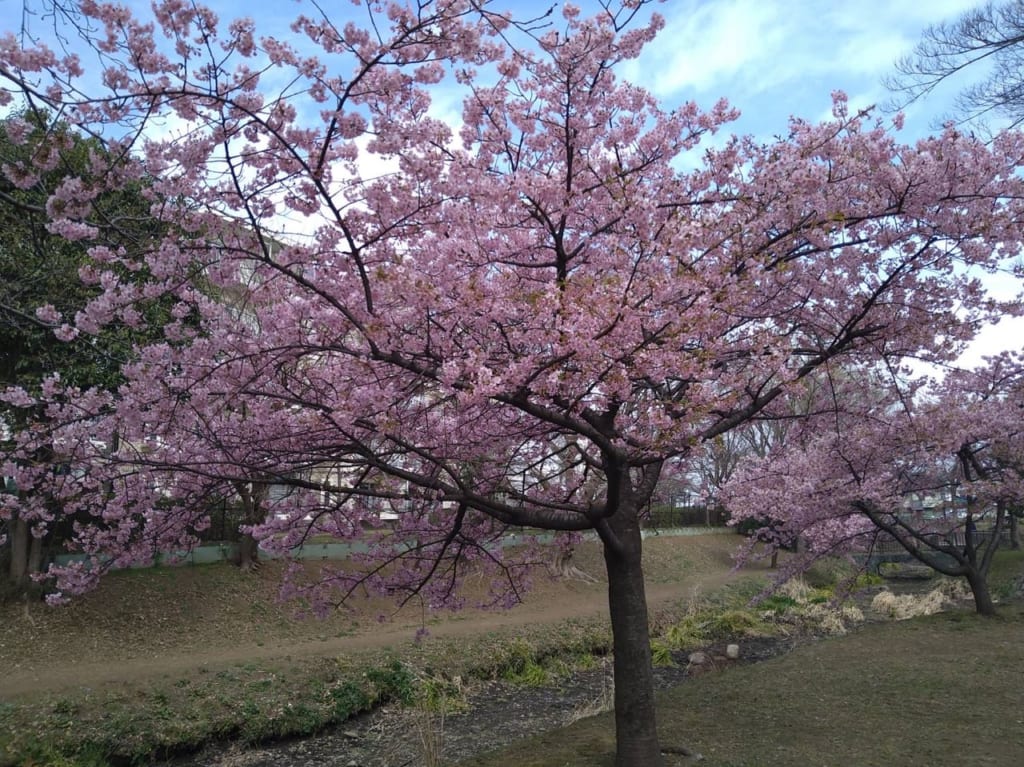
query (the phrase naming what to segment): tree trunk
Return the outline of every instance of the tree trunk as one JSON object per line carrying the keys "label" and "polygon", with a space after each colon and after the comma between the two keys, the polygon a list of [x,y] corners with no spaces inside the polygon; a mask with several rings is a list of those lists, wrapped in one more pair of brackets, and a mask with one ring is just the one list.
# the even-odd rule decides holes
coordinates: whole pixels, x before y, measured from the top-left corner
{"label": "tree trunk", "polygon": [[1019,520],[1015,513],[1008,514],[1009,528],[1010,548],[1014,550],[1019,550],[1021,546],[1020,529]]}
{"label": "tree trunk", "polygon": [[616,733],[616,767],[660,767],[664,764],[657,734],[648,618],[641,558],[642,544],[637,510],[622,508],[609,519],[609,525],[621,544],[619,548],[604,545],[604,553],[608,576],[610,614],[613,633],[615,690],[614,696]]}
{"label": "tree trunk", "polygon": [[259,565],[258,558],[258,543],[250,533],[242,533],[238,545],[238,564],[241,570],[246,571],[251,571],[257,569]]}
{"label": "tree trunk", "polygon": [[987,578],[982,574],[972,571],[966,576],[974,597],[976,612],[981,615],[987,616],[991,616],[995,615],[995,607],[989,589]]}
{"label": "tree trunk", "polygon": [[42,568],[43,550],[43,538],[40,537],[30,536],[30,545],[27,566],[27,570],[28,574],[35,574],[41,572]]}
{"label": "tree trunk", "polygon": [[15,515],[9,525],[9,531],[11,550],[11,555],[9,573],[10,582],[20,587],[26,583],[28,576],[29,555],[30,551],[30,537],[29,525]]}
{"label": "tree trunk", "polygon": [[[269,487],[264,483],[256,481],[250,482],[237,481],[234,484],[241,501],[242,509],[242,525],[255,525],[264,521],[264,502],[268,496]],[[254,537],[248,532],[241,532],[238,547],[238,566],[244,571],[252,571],[258,568],[258,544]]]}

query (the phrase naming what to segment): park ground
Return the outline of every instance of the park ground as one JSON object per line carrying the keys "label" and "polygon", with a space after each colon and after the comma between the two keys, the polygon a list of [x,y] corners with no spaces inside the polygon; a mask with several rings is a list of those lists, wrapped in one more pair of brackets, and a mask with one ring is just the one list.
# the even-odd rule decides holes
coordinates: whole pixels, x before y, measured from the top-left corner
{"label": "park ground", "polygon": [[[0,763],[34,765],[141,764],[221,739],[251,744],[225,757],[202,751],[190,764],[284,764],[280,751],[261,758],[255,745],[288,735],[340,730],[342,742],[364,737],[366,729],[425,722],[434,741],[445,740],[439,712],[449,707],[447,738],[454,742],[458,723],[485,718],[475,702],[504,694],[522,702],[538,699],[557,707],[568,689],[601,679],[608,645],[604,584],[541,578],[523,604],[506,613],[470,610],[440,617],[411,605],[396,614],[388,602],[358,602],[321,621],[295,615],[295,606],[276,602],[277,567],[270,563],[255,574],[243,574],[227,565],[143,570],[114,574],[96,592],[63,609],[8,604],[0,615]],[[758,664],[709,664],[713,672],[696,675],[674,656],[678,685],[663,694],[660,711],[663,740],[701,751],[710,765],[873,764],[1018,765],[1024,758],[1024,605],[1010,601],[996,620],[980,620],[964,607],[929,618],[867,625],[843,637],[814,642],[770,640],[796,649]],[[762,565],[736,573],[730,555],[738,540],[732,535],[688,538],[664,537],[647,540],[646,563],[652,612],[658,630],[670,627],[704,597],[731,592],[745,600],[768,573]],[[465,762],[479,767],[603,765],[611,751],[609,718],[579,717],[587,708],[576,703],[568,713],[581,721],[528,740],[531,730],[514,731],[511,748]],[[510,741],[497,710],[492,731],[482,729],[475,752]],[[601,576],[597,546],[582,546],[575,562],[582,571]],[[1021,557],[1008,554],[995,578],[1009,584],[1021,567]],[[368,708],[378,708],[374,722],[344,717]],[[429,743],[404,755],[425,764]],[[417,644],[413,636],[425,626],[430,636]],[[342,760],[304,763],[348,765],[352,758]]]}

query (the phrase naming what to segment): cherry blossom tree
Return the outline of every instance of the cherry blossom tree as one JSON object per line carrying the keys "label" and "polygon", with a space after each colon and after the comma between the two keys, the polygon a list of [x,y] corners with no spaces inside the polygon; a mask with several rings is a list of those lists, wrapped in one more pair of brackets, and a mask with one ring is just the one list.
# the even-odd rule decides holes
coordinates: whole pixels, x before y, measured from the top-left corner
{"label": "cherry blossom tree", "polygon": [[[644,89],[616,78],[617,64],[637,56],[662,26],[656,14],[641,24],[645,2],[604,2],[593,19],[566,5],[561,20],[516,20],[477,0],[362,5],[366,25],[312,14],[294,22],[303,44],[259,36],[251,20],[221,23],[211,9],[177,0],[156,3],[151,24],[114,5],[83,0],[74,8],[102,63],[99,73],[85,72],[79,57],[0,38],[2,98],[44,103],[112,147],[107,185],[153,176],[154,212],[191,236],[166,238],[140,256],[97,246],[89,251],[104,292],[75,318],[50,317],[78,334],[133,320],[140,299],[170,294],[176,301],[161,342],[139,346],[118,392],[67,389],[52,381],[38,397],[10,389],[6,402],[46,405],[53,427],[46,436],[74,468],[55,489],[66,511],[92,515],[77,543],[94,560],[53,574],[65,594],[89,586],[103,568],[187,544],[207,521],[204,499],[247,482],[290,487],[265,499],[266,521],[249,528],[265,547],[289,551],[314,532],[363,542],[350,566],[291,587],[323,607],[368,588],[455,606],[463,573],[490,574],[495,604],[517,600],[532,552],[500,545],[508,530],[523,527],[572,536],[591,530],[603,544],[615,654],[617,766],[663,764],[656,728],[639,520],[667,461],[686,459],[842,360],[952,359],[978,326],[1005,310],[987,299],[971,270],[995,269],[1019,250],[1022,186],[1016,172],[1024,142],[1011,132],[986,145],[950,130],[907,147],[868,113],[851,113],[837,93],[833,119],[819,125],[793,119],[787,137],[764,144],[739,136],[701,145],[734,115],[726,103],[665,109]],[[69,241],[88,236],[88,193],[69,183],[53,192],[68,212],[50,227]],[[462,99],[459,117],[444,121],[432,101],[443,85]],[[30,491],[44,480],[21,466],[7,466]],[[145,285],[118,279],[117,267],[149,274]],[[33,167],[4,167],[7,177],[31,179]],[[382,508],[398,512],[392,529],[381,529]],[[43,526],[53,511],[25,508]]]}
{"label": "cherry blossom tree", "polygon": [[[843,402],[860,404],[801,421],[795,443],[741,469],[726,489],[727,503],[735,519],[770,517],[787,535],[807,541],[807,551],[790,565],[792,570],[801,569],[822,556],[869,551],[881,540],[894,541],[913,558],[940,573],[965,579],[971,588],[978,614],[993,615],[995,609],[986,578],[1011,514],[1024,500],[1021,417],[1022,371],[1019,360],[1004,354],[977,371],[951,371],[938,386],[923,391],[923,382],[882,381],[868,371],[844,384]],[[919,509],[911,501],[924,495],[944,500],[933,508]],[[860,397],[850,395],[851,388],[870,386]]]}

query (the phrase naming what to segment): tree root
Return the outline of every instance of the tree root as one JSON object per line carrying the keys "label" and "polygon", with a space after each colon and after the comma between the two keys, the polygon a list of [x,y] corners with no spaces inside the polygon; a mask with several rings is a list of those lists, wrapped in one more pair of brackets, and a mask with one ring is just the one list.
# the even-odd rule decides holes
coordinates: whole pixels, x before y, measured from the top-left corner
{"label": "tree root", "polygon": [[598,579],[574,566],[571,566],[555,574],[559,577],[577,580],[587,583],[599,583]]}
{"label": "tree root", "polygon": [[571,564],[571,560],[573,553],[572,548],[568,548],[557,553],[550,568],[554,577],[578,580],[587,583],[599,583],[598,579],[575,566]]}

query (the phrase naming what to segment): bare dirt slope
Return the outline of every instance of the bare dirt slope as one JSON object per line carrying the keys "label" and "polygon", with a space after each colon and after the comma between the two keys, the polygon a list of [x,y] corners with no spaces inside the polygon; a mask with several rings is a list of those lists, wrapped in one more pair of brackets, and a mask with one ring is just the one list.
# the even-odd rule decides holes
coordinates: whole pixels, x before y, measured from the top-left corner
{"label": "bare dirt slope", "polygon": [[[68,689],[130,684],[253,660],[341,655],[354,650],[394,646],[409,642],[422,625],[435,637],[457,638],[530,624],[534,625],[605,615],[607,608],[598,544],[590,543],[579,547],[573,564],[598,579],[598,583],[540,577],[522,604],[508,611],[497,612],[468,609],[456,614],[428,614],[413,604],[396,613],[391,604],[373,599],[352,603],[325,620],[297,617],[293,606],[275,601],[280,570],[272,563],[255,574],[243,574],[228,565],[143,570],[114,574],[96,591],[69,606],[55,609],[40,605],[10,605],[0,608],[0,657],[5,673],[0,683],[0,700]],[[735,577],[731,555],[739,541],[729,534],[692,537],[657,536],[646,541],[645,565],[648,579],[648,600],[652,607],[691,598],[695,591],[710,592]]]}

